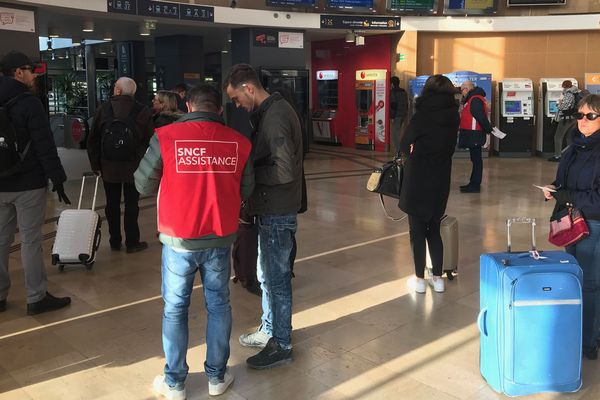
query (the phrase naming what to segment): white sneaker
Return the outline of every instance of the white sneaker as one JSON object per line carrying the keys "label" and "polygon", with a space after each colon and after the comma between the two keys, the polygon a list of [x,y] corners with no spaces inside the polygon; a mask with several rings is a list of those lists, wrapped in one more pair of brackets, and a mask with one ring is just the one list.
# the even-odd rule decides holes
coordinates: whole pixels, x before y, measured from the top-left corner
{"label": "white sneaker", "polygon": [[179,386],[171,387],[166,383],[164,375],[159,375],[154,378],[153,384],[153,388],[156,393],[161,395],[170,400],[186,400],[186,391],[184,386],[178,387]]}
{"label": "white sneaker", "polygon": [[433,276],[433,277],[429,279],[429,285],[432,286],[433,290],[438,293],[441,293],[445,291],[445,283],[444,279],[440,276]]}
{"label": "white sneaker", "polygon": [[252,333],[242,334],[239,338],[239,342],[242,346],[247,347],[260,348],[264,348],[271,337],[271,336],[264,332],[260,328]]}
{"label": "white sneaker", "polygon": [[210,378],[208,384],[209,391],[209,395],[213,396],[217,396],[223,394],[228,388],[234,380],[234,377],[227,370],[222,381],[217,378]]}
{"label": "white sneaker", "polygon": [[415,277],[417,276],[414,276],[409,279],[408,284],[409,288],[415,291],[416,293],[423,294],[426,292],[426,288],[427,284],[425,280],[426,279]]}

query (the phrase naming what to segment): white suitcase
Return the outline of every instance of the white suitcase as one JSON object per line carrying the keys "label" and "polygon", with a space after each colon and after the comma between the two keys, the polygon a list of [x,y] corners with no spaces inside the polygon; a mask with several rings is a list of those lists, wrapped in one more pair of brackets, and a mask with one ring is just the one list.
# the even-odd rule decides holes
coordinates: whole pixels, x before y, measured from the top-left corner
{"label": "white suitcase", "polygon": [[98,213],[94,211],[99,180],[99,176],[96,176],[94,195],[91,209],[81,209],[81,205],[86,178],[95,176],[92,172],[83,173],[82,183],[77,210],[64,210],[59,216],[57,232],[52,251],[52,265],[58,265],[60,271],[64,270],[64,266],[68,264],[84,264],[88,270],[93,266],[101,238],[101,220]]}
{"label": "white suitcase", "polygon": [[[446,273],[448,279],[451,281],[458,270],[458,223],[455,217],[445,215],[442,217],[440,230],[443,246],[443,272]],[[427,250],[427,266],[430,276],[432,275],[432,267],[428,248]]]}

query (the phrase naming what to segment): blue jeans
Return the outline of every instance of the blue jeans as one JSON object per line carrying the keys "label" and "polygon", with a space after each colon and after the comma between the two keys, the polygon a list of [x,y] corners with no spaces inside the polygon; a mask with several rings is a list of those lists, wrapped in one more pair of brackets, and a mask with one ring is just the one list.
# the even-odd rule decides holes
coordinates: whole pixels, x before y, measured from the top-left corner
{"label": "blue jeans", "polygon": [[257,270],[257,279],[261,283],[262,293],[262,308],[263,312],[261,330],[273,337],[282,348],[287,349],[292,348],[291,341],[292,293],[290,256],[293,246],[293,237],[297,228],[297,213],[281,215],[257,215],[257,223],[259,235]]}
{"label": "blue jeans", "polygon": [[162,292],[164,307],[162,330],[163,347],[166,360],[164,371],[167,383],[171,386],[181,385],[185,380],[189,369],[186,360],[188,345],[188,312],[196,271],[200,271],[208,317],[206,332],[207,355],[204,365],[207,378],[223,378],[230,353],[229,343],[232,321],[229,297],[230,262],[230,248],[212,248],[191,252],[179,252],[168,246],[163,246],[162,261]]}
{"label": "blue jeans", "polygon": [[600,220],[588,220],[587,223],[590,231],[590,235],[584,239],[566,248],[566,251],[575,257],[583,271],[583,346],[590,348],[595,347],[600,336],[600,266],[599,262],[600,258]]}

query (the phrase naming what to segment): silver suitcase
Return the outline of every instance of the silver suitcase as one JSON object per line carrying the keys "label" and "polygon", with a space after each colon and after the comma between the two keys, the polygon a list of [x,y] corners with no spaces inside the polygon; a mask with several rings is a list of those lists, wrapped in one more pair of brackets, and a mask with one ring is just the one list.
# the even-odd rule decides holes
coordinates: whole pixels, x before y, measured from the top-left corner
{"label": "silver suitcase", "polygon": [[[59,217],[57,231],[55,240],[52,250],[52,265],[58,265],[60,271],[64,270],[64,266],[68,264],[80,264],[85,265],[87,269],[91,269],[95,261],[96,253],[100,243],[101,237],[101,220],[99,215],[95,210],[96,197],[98,187],[99,177],[90,172],[83,174],[78,206],[76,210],[66,210],[62,211]],[[91,209],[81,209],[82,200],[86,178],[96,176],[93,200]]]}
{"label": "silver suitcase", "polygon": [[[459,253],[458,240],[458,223],[455,217],[445,215],[442,219],[440,229],[443,245],[443,271],[447,276],[451,281],[458,270],[458,257]],[[432,274],[432,266],[428,249],[427,251],[427,268],[431,276]]]}

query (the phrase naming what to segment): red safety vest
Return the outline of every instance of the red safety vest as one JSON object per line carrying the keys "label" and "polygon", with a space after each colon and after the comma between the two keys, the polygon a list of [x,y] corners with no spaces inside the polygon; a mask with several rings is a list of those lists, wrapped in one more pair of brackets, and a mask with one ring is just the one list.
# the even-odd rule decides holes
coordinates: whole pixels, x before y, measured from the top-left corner
{"label": "red safety vest", "polygon": [[475,98],[479,99],[483,102],[485,115],[487,116],[488,111],[488,107],[487,102],[484,96],[480,95],[475,95],[470,97],[461,112],[460,121],[460,130],[482,131],[483,129],[473,116],[470,109],[471,105],[471,101]]}
{"label": "red safety vest", "polygon": [[223,237],[237,232],[241,200],[240,195],[240,185],[243,172],[251,150],[250,140],[219,122],[190,121],[167,125],[156,130],[163,163],[163,171],[157,203],[158,229],[161,233],[174,237],[188,239],[200,238],[212,234]]}

